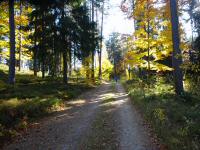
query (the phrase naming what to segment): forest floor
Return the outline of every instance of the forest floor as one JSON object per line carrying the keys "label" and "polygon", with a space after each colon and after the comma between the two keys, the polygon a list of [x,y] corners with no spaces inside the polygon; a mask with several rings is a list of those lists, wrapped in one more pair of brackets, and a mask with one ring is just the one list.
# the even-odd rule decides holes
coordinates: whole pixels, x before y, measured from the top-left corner
{"label": "forest floor", "polygon": [[120,83],[115,84],[109,83],[104,83],[98,87],[82,94],[80,97],[72,101],[67,102],[65,110],[58,112],[53,115],[42,119],[36,123],[34,123],[32,128],[28,129],[26,133],[18,137],[13,141],[4,147],[5,150],[11,150],[15,149],[26,150],[26,149],[33,150],[53,149],[60,150],[104,150],[116,149],[127,150],[152,150],[157,149],[155,145],[152,141],[152,138],[141,116],[133,105],[132,105],[130,100],[124,89]]}

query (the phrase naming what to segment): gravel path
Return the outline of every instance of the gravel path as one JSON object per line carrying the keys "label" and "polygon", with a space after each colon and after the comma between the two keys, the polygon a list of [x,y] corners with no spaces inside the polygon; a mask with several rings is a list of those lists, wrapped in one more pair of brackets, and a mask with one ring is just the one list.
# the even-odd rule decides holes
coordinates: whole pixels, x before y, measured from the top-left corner
{"label": "gravel path", "polygon": [[[109,94],[113,95],[115,100],[110,105],[113,117],[106,120],[113,120],[114,124],[110,127],[117,132],[117,139],[118,143],[108,143],[118,145],[118,149],[123,150],[155,150],[155,147],[151,143],[146,131],[145,131],[141,121],[140,116],[135,109],[131,103],[121,84],[116,84],[116,89],[114,92],[110,83],[106,83],[91,91],[86,93],[76,100],[68,103],[69,107],[65,110],[61,112],[57,113],[53,116],[47,118],[40,122],[37,128],[33,128],[28,131],[28,134],[23,137],[19,138],[13,143],[4,147],[4,150],[45,150],[81,150],[83,149],[81,145],[87,137],[91,137],[90,135],[94,133],[93,130],[93,123],[98,117],[102,110],[102,103]],[[83,147],[87,150],[87,146],[87,145]]]}
{"label": "gravel path", "polygon": [[39,122],[39,127],[31,129],[27,135],[22,138],[17,139],[16,142],[4,147],[5,150],[17,150],[15,149],[22,150],[78,150],[79,144],[84,139],[91,127],[92,122],[96,116],[94,115],[97,113],[98,109],[99,102],[101,101],[101,95],[107,93],[111,85],[108,84],[104,84],[91,91],[86,93],[76,100],[72,102],[69,102],[70,107],[66,110],[58,113],[52,117],[48,118],[41,122]]}
{"label": "gravel path", "polygon": [[156,150],[157,148],[152,143],[150,140],[150,137],[148,136],[148,132],[146,131],[144,125],[143,127],[143,122],[140,115],[136,110],[130,100],[124,89],[121,84],[117,84],[116,87],[116,100],[118,107],[117,115],[119,119],[119,128],[120,148],[118,149],[123,150]]}

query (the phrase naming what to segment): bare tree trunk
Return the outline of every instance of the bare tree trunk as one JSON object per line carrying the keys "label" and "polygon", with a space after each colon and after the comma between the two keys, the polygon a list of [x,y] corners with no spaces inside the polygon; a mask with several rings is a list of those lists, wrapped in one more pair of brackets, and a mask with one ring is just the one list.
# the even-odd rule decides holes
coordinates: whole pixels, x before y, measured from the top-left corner
{"label": "bare tree trunk", "polygon": [[72,45],[70,41],[69,43],[69,76],[73,75],[72,74]]}
{"label": "bare tree trunk", "polygon": [[37,76],[38,67],[37,64],[37,55],[38,51],[37,44],[37,38],[36,34],[37,30],[37,22],[36,24],[37,20],[37,16],[35,19],[35,25],[34,23],[35,28],[34,41],[34,61],[33,59],[34,63],[33,61],[34,65],[33,63],[34,76]]}
{"label": "bare tree trunk", "polygon": [[[42,52],[43,50],[42,55],[42,78],[45,78],[45,56],[46,58],[45,54],[45,50],[46,52],[45,48],[44,37],[45,39],[44,34],[44,32],[42,34]],[[42,31],[44,31],[44,13],[43,11],[42,14],[43,12],[42,17]]]}
{"label": "bare tree trunk", "polygon": [[183,78],[182,69],[180,67],[181,63],[182,65],[182,60],[180,46],[179,28],[179,23],[177,11],[177,5],[176,0],[170,0],[171,17],[172,31],[173,47],[173,51],[172,60],[174,71],[174,81],[176,94],[180,95],[184,92],[183,85]]}
{"label": "bare tree trunk", "polygon": [[[66,38],[64,33],[62,31],[62,37],[63,51],[63,82],[67,84],[68,82],[68,76],[67,75],[68,71],[67,56],[67,50],[65,44]],[[63,1],[62,12],[62,28],[64,28],[64,12],[65,14],[64,9],[64,3]]]}
{"label": "bare tree trunk", "polygon": [[147,38],[148,42],[147,40],[148,44],[148,50],[147,48],[148,53],[148,56],[147,61],[148,65],[147,80],[149,86],[150,71],[150,20],[149,16],[150,18],[149,14],[150,8],[149,0],[147,0]]}
{"label": "bare tree trunk", "polygon": [[74,49],[73,60],[74,71],[76,71],[76,58],[75,51]]}
{"label": "bare tree trunk", "polygon": [[[93,82],[95,77],[94,72],[94,59],[95,55],[95,51],[93,48],[92,53],[92,67],[91,76]],[[92,21],[94,24],[94,0],[92,0]],[[94,42],[94,30],[93,32],[93,42]],[[94,44],[94,43],[93,43],[93,44]]]}
{"label": "bare tree trunk", "polygon": [[[38,70],[37,63],[37,47],[35,47],[34,54],[34,65],[33,63],[34,67],[33,65],[34,69],[34,76],[37,76],[37,68]],[[36,44],[35,43],[35,45],[36,45]]]}
{"label": "bare tree trunk", "polygon": [[45,68],[44,55],[42,58],[42,78],[45,78]]}
{"label": "bare tree trunk", "polygon": [[104,0],[103,1],[102,9],[101,24],[101,39],[100,44],[99,59],[99,79],[102,79],[102,54],[103,40],[103,30],[104,16],[104,4],[105,4]]}
{"label": "bare tree trunk", "polygon": [[9,20],[10,36],[10,54],[9,69],[9,78],[8,80],[9,84],[14,84],[15,82],[15,59],[16,61],[15,56],[15,27],[14,12],[14,0],[9,0]]}
{"label": "bare tree trunk", "polygon": [[[21,26],[21,22],[20,20],[19,34],[19,71],[21,71],[21,63],[22,49],[22,39]],[[20,0],[20,19],[22,16],[21,17],[22,14],[22,0]]]}
{"label": "bare tree trunk", "polygon": [[68,68],[67,70],[68,67],[67,62],[67,52],[65,48],[63,51],[63,82],[67,84],[68,82],[68,78],[67,74],[68,70],[67,72]]}

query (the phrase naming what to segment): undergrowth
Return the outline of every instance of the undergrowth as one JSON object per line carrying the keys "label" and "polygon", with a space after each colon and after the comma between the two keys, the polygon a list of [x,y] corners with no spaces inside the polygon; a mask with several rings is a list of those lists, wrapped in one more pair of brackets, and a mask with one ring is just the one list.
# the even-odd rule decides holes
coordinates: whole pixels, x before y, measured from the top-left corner
{"label": "undergrowth", "polygon": [[147,85],[145,81],[140,79],[137,79],[125,82],[124,85],[129,93],[134,103],[141,111],[144,115],[145,119],[151,124],[155,132],[159,138],[162,145],[168,149],[173,150],[181,149],[184,150],[196,150],[200,149],[200,100],[198,96],[190,93],[191,92],[186,92],[181,96],[175,95],[172,84],[165,79],[161,77],[156,78],[152,79],[152,83]]}

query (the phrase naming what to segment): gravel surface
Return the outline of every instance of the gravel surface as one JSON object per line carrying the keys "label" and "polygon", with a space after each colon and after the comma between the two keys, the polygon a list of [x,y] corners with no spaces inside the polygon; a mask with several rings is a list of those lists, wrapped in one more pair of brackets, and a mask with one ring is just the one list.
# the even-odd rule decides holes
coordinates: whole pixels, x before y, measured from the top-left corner
{"label": "gravel surface", "polygon": [[154,150],[158,149],[156,147],[151,141],[145,126],[144,127],[143,122],[140,115],[136,110],[130,100],[127,94],[121,84],[117,84],[116,87],[116,96],[118,107],[117,115],[119,119],[119,131],[118,129],[120,141],[120,150]]}
{"label": "gravel surface", "polygon": [[[114,143],[110,142],[109,144],[116,144],[118,148],[116,149],[125,150],[155,150],[155,147],[151,143],[145,128],[142,124],[141,118],[131,103],[129,99],[122,86],[119,84],[116,85],[116,89],[114,92],[110,83],[105,83],[95,89],[85,93],[76,100],[67,103],[69,107],[65,110],[57,113],[53,116],[39,121],[37,127],[29,129],[28,133],[22,137],[17,138],[14,142],[4,147],[4,150],[67,150],[82,150],[83,148],[81,144],[85,141],[87,137],[92,137],[91,134],[94,134],[93,130],[93,126],[96,119],[101,114],[103,101],[109,94],[113,96],[115,100],[108,105],[111,109],[106,108],[107,113],[112,110],[112,115],[107,115],[112,117],[112,126],[109,126],[109,128],[113,128],[112,132],[116,131],[117,135],[117,140],[111,140],[119,143]],[[83,147],[87,150],[87,146],[87,145]],[[102,138],[105,135],[101,135]],[[106,148],[102,148],[106,150]]]}

